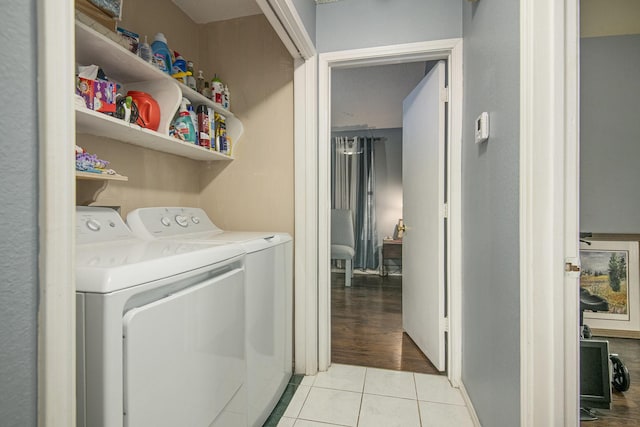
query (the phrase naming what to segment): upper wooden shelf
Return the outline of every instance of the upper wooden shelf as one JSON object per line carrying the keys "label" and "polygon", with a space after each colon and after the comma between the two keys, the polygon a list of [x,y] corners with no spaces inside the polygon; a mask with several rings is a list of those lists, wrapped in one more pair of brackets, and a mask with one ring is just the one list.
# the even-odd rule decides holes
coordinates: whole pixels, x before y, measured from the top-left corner
{"label": "upper wooden shelf", "polygon": [[89,65],[94,64],[99,65],[110,79],[124,84],[143,81],[161,80],[165,79],[169,81],[174,79],[132,53],[114,41],[81,22],[76,21],[75,47],[76,51],[76,62],[82,65]]}

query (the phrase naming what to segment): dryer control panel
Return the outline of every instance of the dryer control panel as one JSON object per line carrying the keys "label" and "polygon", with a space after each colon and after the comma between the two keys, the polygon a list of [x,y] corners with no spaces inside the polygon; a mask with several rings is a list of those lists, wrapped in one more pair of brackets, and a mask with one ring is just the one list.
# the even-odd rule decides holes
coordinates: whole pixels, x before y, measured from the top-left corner
{"label": "dryer control panel", "polygon": [[148,239],[152,239],[163,237],[181,236],[186,234],[208,232],[223,232],[216,225],[211,222],[204,210],[199,208],[177,207],[155,207],[153,208],[143,208],[137,209],[129,213],[127,217],[127,223],[137,236]]}
{"label": "dryer control panel", "polygon": [[134,237],[133,235],[120,216],[115,210],[108,208],[88,207],[78,206],[76,209],[76,242],[80,244],[126,239],[130,239]]}

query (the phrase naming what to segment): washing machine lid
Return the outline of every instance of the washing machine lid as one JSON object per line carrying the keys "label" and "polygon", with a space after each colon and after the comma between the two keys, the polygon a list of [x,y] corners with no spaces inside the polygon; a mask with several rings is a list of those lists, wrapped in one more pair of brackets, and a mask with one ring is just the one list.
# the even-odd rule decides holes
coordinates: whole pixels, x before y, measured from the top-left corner
{"label": "washing machine lid", "polygon": [[244,249],[238,245],[193,243],[167,240],[146,241],[130,240],[77,245],[76,252],[76,290],[83,292],[108,293],[169,277],[204,267],[214,268],[219,263],[245,254]]}
{"label": "washing machine lid", "polygon": [[195,233],[183,236],[179,238],[188,242],[197,242],[213,244],[223,243],[232,244],[237,244],[241,246],[249,253],[287,242],[292,240],[290,235],[283,233],[257,232],[231,231],[226,231],[219,233]]}
{"label": "washing machine lid", "polygon": [[264,232],[244,231],[222,231],[220,232],[214,232],[192,233],[174,237],[176,239],[196,242],[197,241],[216,243],[244,243],[257,240],[274,240],[276,241],[285,240],[290,237],[285,233]]}

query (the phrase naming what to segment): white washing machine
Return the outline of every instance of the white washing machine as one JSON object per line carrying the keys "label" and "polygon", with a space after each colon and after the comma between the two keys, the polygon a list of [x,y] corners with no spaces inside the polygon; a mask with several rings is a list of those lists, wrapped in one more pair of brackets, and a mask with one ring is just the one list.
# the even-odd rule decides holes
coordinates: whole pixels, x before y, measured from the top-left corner
{"label": "white washing machine", "polygon": [[261,427],[279,400],[292,374],[293,337],[292,333],[293,311],[293,246],[291,237],[285,233],[223,231],[214,224],[201,208],[140,208],[128,214],[126,222],[137,236],[147,239],[181,239],[188,242],[240,244],[246,251],[245,269],[247,382],[248,427]]}
{"label": "white washing machine", "polygon": [[246,407],[237,404],[245,380],[244,295],[244,250],[237,245],[205,245],[165,240],[150,242],[135,238],[117,212],[110,209],[78,207],[76,212],[77,386],[78,427],[176,427],[242,426],[246,421]]}

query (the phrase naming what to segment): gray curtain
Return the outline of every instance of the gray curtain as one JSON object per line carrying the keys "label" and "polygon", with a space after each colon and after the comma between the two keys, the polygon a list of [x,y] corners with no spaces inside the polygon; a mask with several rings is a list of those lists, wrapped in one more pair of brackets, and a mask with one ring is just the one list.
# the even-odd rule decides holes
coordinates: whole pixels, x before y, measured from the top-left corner
{"label": "gray curtain", "polygon": [[375,179],[374,156],[374,139],[366,137],[335,137],[332,142],[332,157],[331,207],[337,209],[350,209],[354,215],[355,251],[353,266],[362,270],[378,268],[378,242],[375,211]]}

